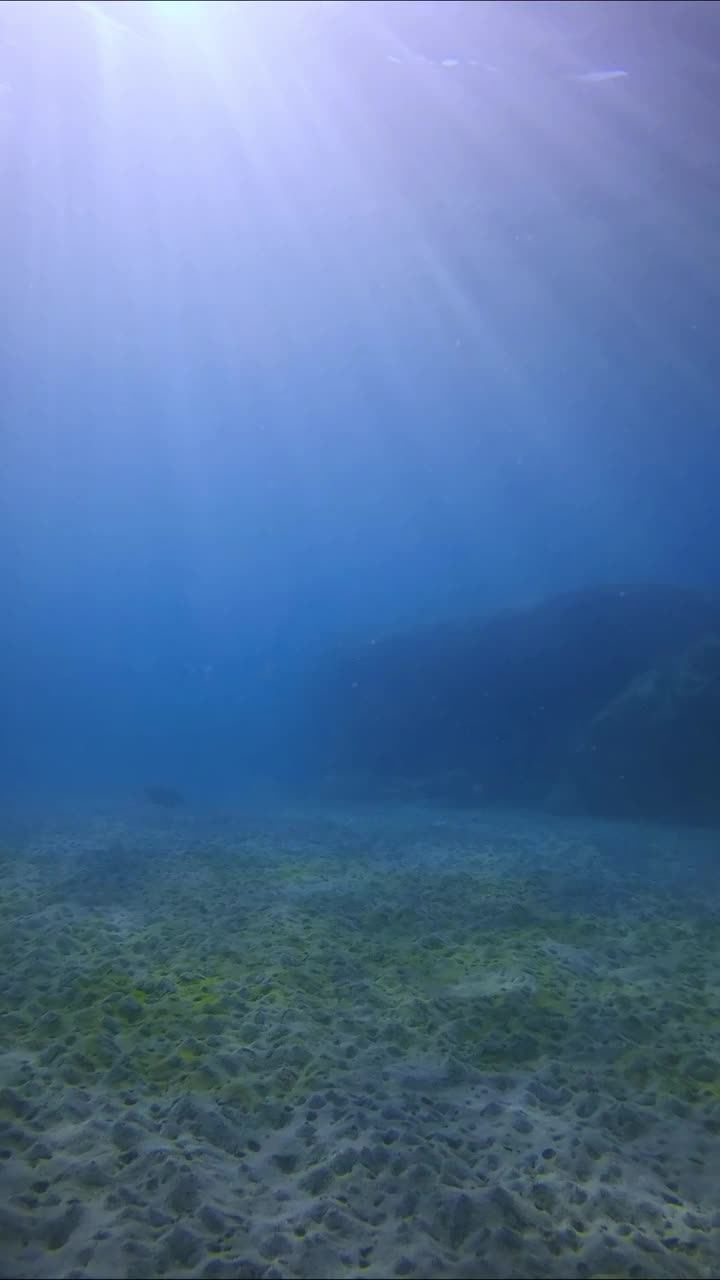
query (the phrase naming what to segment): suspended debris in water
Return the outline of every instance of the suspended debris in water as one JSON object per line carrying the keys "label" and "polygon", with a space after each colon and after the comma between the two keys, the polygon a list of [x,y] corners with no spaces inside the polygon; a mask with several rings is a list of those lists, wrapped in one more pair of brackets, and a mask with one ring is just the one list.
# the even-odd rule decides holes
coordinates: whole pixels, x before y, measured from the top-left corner
{"label": "suspended debris in water", "polygon": [[627,77],[629,73],[621,69],[608,69],[606,70],[597,70],[578,73],[568,73],[564,78],[579,82],[590,83],[598,83]]}

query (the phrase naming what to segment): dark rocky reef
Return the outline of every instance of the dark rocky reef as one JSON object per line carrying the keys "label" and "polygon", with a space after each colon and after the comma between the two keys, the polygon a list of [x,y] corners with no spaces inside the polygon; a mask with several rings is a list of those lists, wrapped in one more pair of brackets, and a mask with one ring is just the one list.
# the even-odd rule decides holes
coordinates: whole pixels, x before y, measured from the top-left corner
{"label": "dark rocky reef", "polygon": [[632,817],[648,815],[683,821],[714,821],[720,818],[720,632],[708,634],[677,657],[656,665],[629,683],[588,724],[582,742],[568,764],[568,774],[578,795],[591,810]]}
{"label": "dark rocky reef", "polygon": [[366,794],[391,793],[446,803],[536,806],[611,815],[678,818],[701,822],[720,818],[720,711],[720,598],[694,590],[652,585],[602,587],[563,594],[528,610],[504,613],[489,620],[447,624],[383,638],[333,656],[318,674],[311,696],[317,763],[326,774],[349,779]]}

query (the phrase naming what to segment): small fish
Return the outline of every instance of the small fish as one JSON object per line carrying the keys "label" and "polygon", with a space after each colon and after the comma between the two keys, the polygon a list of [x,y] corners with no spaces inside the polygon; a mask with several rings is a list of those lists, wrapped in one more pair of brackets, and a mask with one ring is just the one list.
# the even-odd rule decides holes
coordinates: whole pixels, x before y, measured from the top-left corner
{"label": "small fish", "polygon": [[609,69],[605,70],[598,70],[579,73],[567,73],[564,78],[579,82],[590,83],[598,83],[627,77],[629,73],[621,69]]}
{"label": "small fish", "polygon": [[175,808],[181,806],[184,802],[184,797],[182,793],[175,788],[161,785],[152,785],[144,788],[144,796],[150,803],[167,808]]}

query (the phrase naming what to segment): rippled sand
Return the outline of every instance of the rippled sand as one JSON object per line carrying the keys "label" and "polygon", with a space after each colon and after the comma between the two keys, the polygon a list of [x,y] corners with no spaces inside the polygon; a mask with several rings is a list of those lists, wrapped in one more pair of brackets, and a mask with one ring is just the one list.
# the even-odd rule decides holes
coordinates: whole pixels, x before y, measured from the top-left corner
{"label": "rippled sand", "polygon": [[0,861],[2,964],[0,1030],[0,1275],[16,1277],[494,1277],[712,1277],[720,1273],[720,983],[720,841],[717,834],[538,820],[526,816],[371,809],[317,814],[290,810],[270,818],[108,815],[47,820]]}

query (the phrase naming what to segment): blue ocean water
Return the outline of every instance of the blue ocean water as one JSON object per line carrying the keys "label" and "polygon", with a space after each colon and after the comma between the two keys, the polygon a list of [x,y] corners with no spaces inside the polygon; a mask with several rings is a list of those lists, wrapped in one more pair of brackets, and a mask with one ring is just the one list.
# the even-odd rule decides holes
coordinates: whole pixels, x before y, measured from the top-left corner
{"label": "blue ocean water", "polygon": [[0,1279],[377,1280],[531,1280],[711,1280],[720,1273],[720,786],[719,364],[720,5],[714,0],[3,0],[0,24]]}
{"label": "blue ocean water", "polygon": [[718,295],[715,137],[717,10],[715,4],[124,3],[4,3],[0,17],[3,221],[2,392],[2,790],[7,793],[126,793],[159,778],[209,800],[250,774],[292,769],[304,750],[287,727],[312,661],[341,640],[537,602],[556,592],[617,580],[717,586],[716,310]]}

